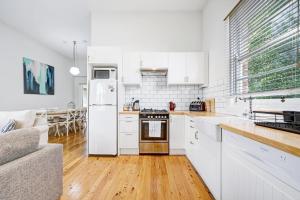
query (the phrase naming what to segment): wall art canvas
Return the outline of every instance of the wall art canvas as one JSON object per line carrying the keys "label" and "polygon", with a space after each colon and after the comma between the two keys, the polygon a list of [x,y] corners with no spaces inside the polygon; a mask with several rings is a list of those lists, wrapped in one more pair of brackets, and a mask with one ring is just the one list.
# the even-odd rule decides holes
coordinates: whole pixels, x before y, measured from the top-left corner
{"label": "wall art canvas", "polygon": [[24,94],[31,94],[50,95],[54,95],[54,67],[28,58],[23,57],[23,67],[24,89]]}

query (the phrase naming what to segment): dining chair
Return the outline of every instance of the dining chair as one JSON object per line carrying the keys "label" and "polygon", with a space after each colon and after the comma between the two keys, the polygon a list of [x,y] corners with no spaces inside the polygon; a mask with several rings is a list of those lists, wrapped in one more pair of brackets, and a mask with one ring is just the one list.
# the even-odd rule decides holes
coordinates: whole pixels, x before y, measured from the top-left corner
{"label": "dining chair", "polygon": [[76,126],[77,110],[75,109],[69,109],[68,111],[69,119],[69,123],[71,124],[69,124],[76,135],[77,132],[76,130],[77,130]]}
{"label": "dining chair", "polygon": [[[62,126],[63,127],[66,129],[66,135],[69,136],[70,121],[71,121],[69,112],[63,112],[59,114],[58,120],[58,131],[60,136],[60,130],[59,130]],[[62,134],[63,136],[63,133]]]}
{"label": "dining chair", "polygon": [[54,136],[59,135],[57,136],[61,136],[59,130],[58,122],[58,118],[54,116],[50,115],[47,114],[47,119],[49,130],[50,130],[54,129],[55,133],[54,131]]}
{"label": "dining chair", "polygon": [[84,130],[84,134],[86,130],[86,108],[80,108],[77,113],[76,123],[78,124],[78,127],[80,130]]}

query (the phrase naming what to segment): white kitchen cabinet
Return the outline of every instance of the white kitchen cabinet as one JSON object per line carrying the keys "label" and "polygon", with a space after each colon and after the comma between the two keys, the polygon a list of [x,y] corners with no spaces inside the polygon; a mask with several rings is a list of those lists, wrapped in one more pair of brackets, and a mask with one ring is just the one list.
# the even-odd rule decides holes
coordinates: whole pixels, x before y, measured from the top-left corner
{"label": "white kitchen cabinet", "polygon": [[141,58],[140,53],[132,52],[128,53],[124,53],[123,56],[123,71],[122,69],[123,74],[121,80],[124,85],[140,85],[141,83],[141,77],[140,66]]}
{"label": "white kitchen cabinet", "polygon": [[128,115],[122,114],[119,117],[119,146],[120,154],[138,154],[139,152],[139,133],[138,135],[139,127],[138,129],[139,125],[138,115],[126,114]]}
{"label": "white kitchen cabinet", "polygon": [[300,160],[299,158],[268,146],[229,132],[223,130],[222,139],[222,200],[254,200],[300,200],[300,181],[298,169],[299,169]]}
{"label": "white kitchen cabinet", "polygon": [[191,162],[191,155],[192,147],[194,143],[194,138],[192,136],[193,130],[192,126],[193,122],[192,118],[188,116],[186,116],[185,119],[185,143],[186,151],[186,155],[189,159]]}
{"label": "white kitchen cabinet", "polygon": [[87,51],[88,61],[89,64],[107,64],[119,66],[122,62],[122,51],[120,48],[116,47],[88,47]]}
{"label": "white kitchen cabinet", "polygon": [[221,146],[220,140],[217,140],[216,137],[211,137],[211,135],[216,135],[218,131],[220,135],[220,129],[218,129],[217,125],[209,120],[198,117],[186,117],[186,130],[188,135],[187,140],[190,141],[186,143],[186,148],[187,156],[190,161],[198,173],[202,178],[209,189],[214,196],[216,200],[221,200]]}
{"label": "white kitchen cabinet", "polygon": [[197,157],[196,156],[197,161],[196,166],[194,166],[213,195],[216,200],[221,200],[221,136],[221,128],[219,128],[217,124],[219,124],[214,117],[197,117],[194,119],[198,133],[198,142],[196,147]]}
{"label": "white kitchen cabinet", "polygon": [[187,79],[186,76],[186,54],[176,52],[178,53],[170,53],[169,56],[169,60],[168,77],[168,84],[185,84]]}
{"label": "white kitchen cabinet", "polygon": [[168,85],[176,84],[193,84],[198,85],[207,86],[208,82],[208,56],[206,53],[202,52],[180,52],[176,53],[170,53],[169,56],[168,80]]}
{"label": "white kitchen cabinet", "polygon": [[145,53],[141,53],[141,62],[140,64],[142,68],[153,68],[151,69],[161,68],[168,69],[169,64],[168,53],[166,52],[143,52]]}
{"label": "white kitchen cabinet", "polygon": [[185,116],[183,115],[170,115],[170,126],[169,124],[170,129],[169,133],[169,137],[170,145],[169,143],[170,149],[170,154],[175,155],[184,155],[185,153]]}
{"label": "white kitchen cabinet", "polygon": [[190,161],[196,169],[199,164],[197,148],[199,141],[199,132],[197,128],[196,127],[194,119],[191,117],[187,116],[186,119],[186,141],[187,139],[186,146],[186,154]]}
{"label": "white kitchen cabinet", "polygon": [[207,85],[208,81],[208,56],[203,52],[194,52],[190,53],[187,53],[186,56],[186,63],[187,61],[186,67],[187,69],[186,70],[187,82],[190,84],[201,84],[205,86]]}

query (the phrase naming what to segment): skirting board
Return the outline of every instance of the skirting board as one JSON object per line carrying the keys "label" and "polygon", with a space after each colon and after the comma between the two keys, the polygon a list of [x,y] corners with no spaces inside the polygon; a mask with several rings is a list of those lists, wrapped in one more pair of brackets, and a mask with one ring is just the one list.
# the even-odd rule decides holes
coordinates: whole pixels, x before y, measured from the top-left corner
{"label": "skirting board", "polygon": [[120,155],[138,155],[139,153],[139,149],[137,148],[120,148]]}
{"label": "skirting board", "polygon": [[170,149],[169,152],[170,155],[185,155],[185,149]]}

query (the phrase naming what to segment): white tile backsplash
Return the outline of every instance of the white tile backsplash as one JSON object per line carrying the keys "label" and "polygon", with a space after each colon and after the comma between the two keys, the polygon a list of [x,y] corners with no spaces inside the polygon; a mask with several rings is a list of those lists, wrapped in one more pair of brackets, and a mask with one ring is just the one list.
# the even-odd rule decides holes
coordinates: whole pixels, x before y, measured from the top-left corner
{"label": "white tile backsplash", "polygon": [[202,98],[202,90],[200,86],[196,85],[173,85],[167,86],[167,77],[163,76],[142,76],[142,86],[125,86],[125,98],[126,103],[131,102],[132,97],[136,100],[140,100],[140,107],[143,108],[166,109],[168,109],[168,104],[171,100],[176,103],[176,110],[188,110],[190,102],[197,100],[197,96],[198,97]]}
{"label": "white tile backsplash", "polygon": [[[245,102],[240,100],[235,101],[235,96],[230,96],[230,92],[229,79],[226,75],[225,78],[214,83],[210,83],[210,87],[203,89],[203,94],[204,98],[215,98],[216,112],[230,114],[240,116],[244,113],[249,113],[249,101]],[[286,110],[291,110],[300,111],[300,99],[296,98],[292,99],[288,99],[283,103],[278,99],[253,99],[253,110],[275,110],[279,111]],[[290,93],[299,93],[300,91],[286,91],[279,93],[283,95]],[[272,95],[272,92],[267,94],[258,94],[264,96]],[[248,95],[243,95],[246,97],[250,97],[249,93]],[[278,95],[278,92],[274,93]]]}

